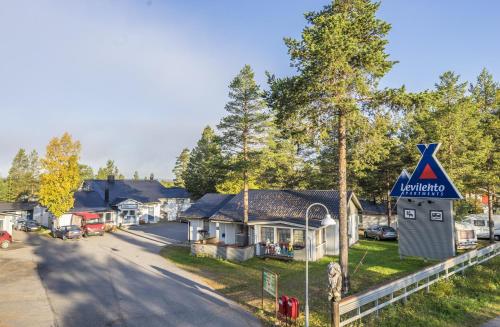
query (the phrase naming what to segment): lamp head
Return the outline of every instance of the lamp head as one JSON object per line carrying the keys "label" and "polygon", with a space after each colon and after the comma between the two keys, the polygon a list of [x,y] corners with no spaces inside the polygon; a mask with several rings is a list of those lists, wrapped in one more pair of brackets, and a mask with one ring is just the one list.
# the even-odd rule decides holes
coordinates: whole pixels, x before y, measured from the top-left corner
{"label": "lamp head", "polygon": [[336,225],[336,221],[332,218],[330,214],[327,214],[323,220],[322,218],[321,225],[324,226],[329,226]]}

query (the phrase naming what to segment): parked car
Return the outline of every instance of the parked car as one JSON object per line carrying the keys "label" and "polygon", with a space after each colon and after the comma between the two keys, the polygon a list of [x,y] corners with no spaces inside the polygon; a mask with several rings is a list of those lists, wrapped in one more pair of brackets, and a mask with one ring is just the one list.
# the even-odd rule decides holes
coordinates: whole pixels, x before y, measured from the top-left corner
{"label": "parked car", "polygon": [[494,238],[496,241],[500,241],[500,227],[496,227],[498,228],[495,228],[494,233]]}
{"label": "parked car", "polygon": [[59,228],[54,231],[54,237],[59,238],[63,240],[68,239],[81,238],[82,236],[82,231],[80,227],[76,225],[71,225],[69,226],[64,226]]}
{"label": "parked car", "polygon": [[6,231],[0,231],[0,248],[5,249],[7,249],[10,245],[12,242],[12,236]]}
{"label": "parked car", "polygon": [[392,239],[394,240],[397,239],[397,233],[395,229],[389,226],[379,225],[374,225],[367,228],[364,233],[365,238],[373,238],[377,240],[381,240]]}
{"label": "parked car", "polygon": [[84,238],[91,235],[99,235],[103,237],[104,233],[105,226],[100,215],[96,213],[84,212],[78,212],[73,214],[81,217],[81,227]]}
{"label": "parked car", "polygon": [[28,232],[37,231],[41,229],[41,226],[35,221],[31,220],[27,220],[21,227],[20,229],[26,232]]}
{"label": "parked car", "polygon": [[14,229],[17,230],[21,230],[23,225],[25,224],[27,220],[24,218],[21,218],[17,219],[13,226]]}

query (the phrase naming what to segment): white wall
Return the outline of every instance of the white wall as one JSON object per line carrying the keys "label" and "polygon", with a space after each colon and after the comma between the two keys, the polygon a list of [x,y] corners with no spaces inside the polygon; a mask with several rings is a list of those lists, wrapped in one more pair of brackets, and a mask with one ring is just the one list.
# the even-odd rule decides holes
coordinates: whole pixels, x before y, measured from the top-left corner
{"label": "white wall", "polygon": [[189,232],[189,238],[192,242],[201,240],[202,239],[200,233],[198,233],[198,231],[203,230],[203,220],[201,219],[192,219],[187,221],[189,221],[189,229],[188,234]]}
{"label": "white wall", "polygon": [[0,216],[0,231],[6,231],[11,235],[12,235],[13,223],[13,217],[11,216]]}

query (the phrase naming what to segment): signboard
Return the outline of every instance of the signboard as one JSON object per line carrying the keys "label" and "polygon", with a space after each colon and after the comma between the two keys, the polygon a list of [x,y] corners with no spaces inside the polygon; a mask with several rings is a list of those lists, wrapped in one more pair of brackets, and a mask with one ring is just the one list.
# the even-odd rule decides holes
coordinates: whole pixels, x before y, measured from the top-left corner
{"label": "signboard", "polygon": [[403,191],[411,176],[410,175],[405,168],[403,170],[398,178],[391,191],[390,194],[391,197],[397,197],[401,196],[402,192]]}
{"label": "signboard", "polygon": [[277,276],[275,273],[268,271],[264,270],[262,275],[263,281],[263,290],[270,294],[270,295],[275,296],[276,294]]}
{"label": "signboard", "polygon": [[435,156],[435,155],[441,145],[437,143],[432,143],[427,145],[421,144],[417,146],[422,156],[413,173],[405,184],[405,171],[401,174],[393,188],[390,195],[395,197],[408,198],[425,198],[448,199],[452,200],[457,199],[462,199],[462,196],[456,188]]}
{"label": "signboard", "polygon": [[266,292],[271,295],[274,296],[275,300],[275,314],[276,318],[278,315],[278,275],[275,273],[271,271],[264,269],[262,271],[262,283],[261,287],[262,303],[262,310],[264,310],[264,292]]}

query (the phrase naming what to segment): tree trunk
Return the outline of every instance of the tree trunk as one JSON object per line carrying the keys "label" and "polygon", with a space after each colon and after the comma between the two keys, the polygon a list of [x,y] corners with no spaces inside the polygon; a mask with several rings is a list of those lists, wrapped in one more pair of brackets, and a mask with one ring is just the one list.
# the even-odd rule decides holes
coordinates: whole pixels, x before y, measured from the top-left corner
{"label": "tree trunk", "polygon": [[388,189],[387,194],[387,212],[388,222],[388,226],[391,226],[391,222],[392,212],[391,201],[390,192]]}
{"label": "tree trunk", "polygon": [[348,250],[349,246],[348,233],[347,210],[347,206],[346,165],[346,118],[345,114],[341,111],[339,112],[338,123],[339,161],[338,165],[339,171],[339,240],[340,254],[339,258],[343,279],[342,291],[344,294],[348,292],[350,284],[348,274]]}
{"label": "tree trunk", "polygon": [[494,237],[494,226],[493,215],[492,196],[492,192],[490,187],[489,185],[487,189],[488,203],[488,219],[489,231],[489,235],[490,243],[494,243],[495,242]]}
{"label": "tree trunk", "polygon": [[244,227],[243,232],[244,236],[243,245],[247,246],[249,242],[248,241],[249,236],[248,233],[248,214],[249,210],[248,189],[248,159],[249,161],[248,154],[248,131],[245,129],[243,133],[243,152],[244,158],[243,181],[244,182],[243,189],[243,208],[244,210],[243,215],[243,219]]}

